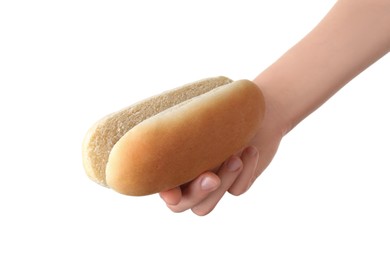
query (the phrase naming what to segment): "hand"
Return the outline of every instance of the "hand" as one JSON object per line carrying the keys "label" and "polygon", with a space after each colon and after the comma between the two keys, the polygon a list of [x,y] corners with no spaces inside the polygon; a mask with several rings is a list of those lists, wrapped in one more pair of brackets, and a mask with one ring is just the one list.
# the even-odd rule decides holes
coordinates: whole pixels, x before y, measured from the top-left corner
{"label": "hand", "polygon": [[239,186],[245,185],[245,182],[239,181],[240,177],[246,176],[246,179],[252,179],[258,158],[258,153],[256,147],[248,147],[242,152],[241,156],[235,155],[225,161],[216,173],[209,171],[202,174],[188,184],[160,193],[160,195],[172,211],[177,212],[181,212],[191,208],[196,215],[206,215],[212,210],[227,191],[232,192]]}
{"label": "hand", "polygon": [[233,155],[229,158],[217,169],[203,173],[191,182],[181,186],[160,193],[161,198],[164,200],[168,208],[174,212],[182,212],[190,209],[196,214],[200,216],[206,215],[212,211],[223,196],[227,192],[237,196],[246,192],[257,178],[271,162],[276,152],[280,142],[285,132],[285,128],[281,127],[280,122],[282,118],[276,114],[272,106],[267,107],[265,115],[262,125],[254,138],[248,143],[247,147]]}
{"label": "hand", "polygon": [[[319,107],[349,81],[373,63],[388,53],[390,48],[389,33],[390,17],[388,13],[390,6],[387,1],[357,1],[336,1],[338,2],[313,30],[258,76],[254,81],[258,86],[263,86],[262,90],[266,101],[266,114],[261,128],[256,136],[248,143],[247,148],[233,156],[217,170],[204,173],[188,184],[160,193],[163,199],[172,211],[179,212],[191,209],[195,214],[202,215],[208,214],[215,206],[226,191],[238,196],[246,191],[271,161],[283,136]],[[229,162],[237,161],[238,168],[234,170],[229,170]],[[372,31],[372,26],[366,26],[372,24],[376,29]],[[257,149],[257,153],[253,153],[253,147]],[[367,35],[363,40],[360,35]],[[383,8],[378,8],[379,2]]]}

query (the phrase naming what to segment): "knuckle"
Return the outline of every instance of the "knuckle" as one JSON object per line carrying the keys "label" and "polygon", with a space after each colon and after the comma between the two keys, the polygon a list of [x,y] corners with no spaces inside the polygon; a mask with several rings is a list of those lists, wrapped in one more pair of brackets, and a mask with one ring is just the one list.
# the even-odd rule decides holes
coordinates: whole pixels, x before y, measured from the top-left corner
{"label": "knuckle", "polygon": [[211,207],[211,209],[200,207],[196,207],[196,206],[192,208],[191,207],[192,212],[197,215],[200,216],[204,216],[210,213],[212,209]]}
{"label": "knuckle", "polygon": [[168,207],[172,212],[176,213],[180,213],[186,211],[184,210],[188,210],[187,209],[179,207],[172,206],[168,206]]}
{"label": "knuckle", "polygon": [[233,188],[229,189],[229,193],[232,195],[237,196],[239,196],[246,192],[248,190],[243,186],[234,186],[236,187],[231,187]]}

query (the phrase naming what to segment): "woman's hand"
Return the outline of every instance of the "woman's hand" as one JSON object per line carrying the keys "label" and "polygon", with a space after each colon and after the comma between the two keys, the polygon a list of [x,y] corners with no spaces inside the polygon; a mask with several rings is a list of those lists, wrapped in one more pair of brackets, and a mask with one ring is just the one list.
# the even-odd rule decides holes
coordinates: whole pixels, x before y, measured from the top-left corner
{"label": "woman's hand", "polygon": [[248,143],[246,148],[230,158],[217,170],[201,174],[197,179],[185,185],[160,193],[163,199],[172,211],[179,212],[191,209],[195,214],[204,215],[208,213],[215,207],[226,191],[235,195],[240,195],[246,191],[269,164],[276,153],[279,144],[283,136],[319,107],[353,78],[373,63],[388,53],[390,49],[390,39],[389,35],[390,27],[390,1],[386,0],[345,1],[337,1],[337,3],[313,30],[259,75],[253,82],[260,86],[265,98],[266,108],[265,118],[256,136]]}

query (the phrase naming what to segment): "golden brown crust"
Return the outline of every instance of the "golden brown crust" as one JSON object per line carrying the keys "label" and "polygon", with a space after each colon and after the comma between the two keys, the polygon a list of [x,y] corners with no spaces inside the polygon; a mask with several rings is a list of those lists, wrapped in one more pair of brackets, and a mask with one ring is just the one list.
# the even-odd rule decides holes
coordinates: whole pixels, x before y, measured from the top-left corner
{"label": "golden brown crust", "polygon": [[108,186],[121,193],[135,196],[152,194],[178,186],[190,181],[203,172],[217,166],[248,143],[255,134],[264,115],[264,101],[260,90],[253,82],[246,80],[240,80],[216,89],[191,100],[185,104],[143,121],[125,134],[114,146],[110,154],[106,169],[106,179]]}
{"label": "golden brown crust", "polygon": [[171,90],[166,91],[160,94],[141,101],[119,111],[106,116],[94,124],[89,130],[84,139],[82,150],[84,167],[87,174],[92,180],[104,186],[107,186],[106,182],[105,171],[109,155],[114,144],[127,132],[136,125],[148,118],[179,104],[184,103],[189,99],[207,92],[213,89],[232,82],[231,79],[224,77],[214,77],[199,80]]}

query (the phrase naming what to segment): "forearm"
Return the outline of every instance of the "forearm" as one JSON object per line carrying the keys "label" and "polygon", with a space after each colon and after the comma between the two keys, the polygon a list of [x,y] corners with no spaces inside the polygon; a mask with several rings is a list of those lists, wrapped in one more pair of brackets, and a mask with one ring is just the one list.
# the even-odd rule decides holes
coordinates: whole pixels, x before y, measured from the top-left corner
{"label": "forearm", "polygon": [[318,26],[296,45],[288,51],[278,60],[256,78],[254,82],[260,86],[268,102],[279,116],[278,120],[285,133],[289,131],[297,124],[317,108],[353,78],[385,54],[390,51],[390,0],[339,0]]}

